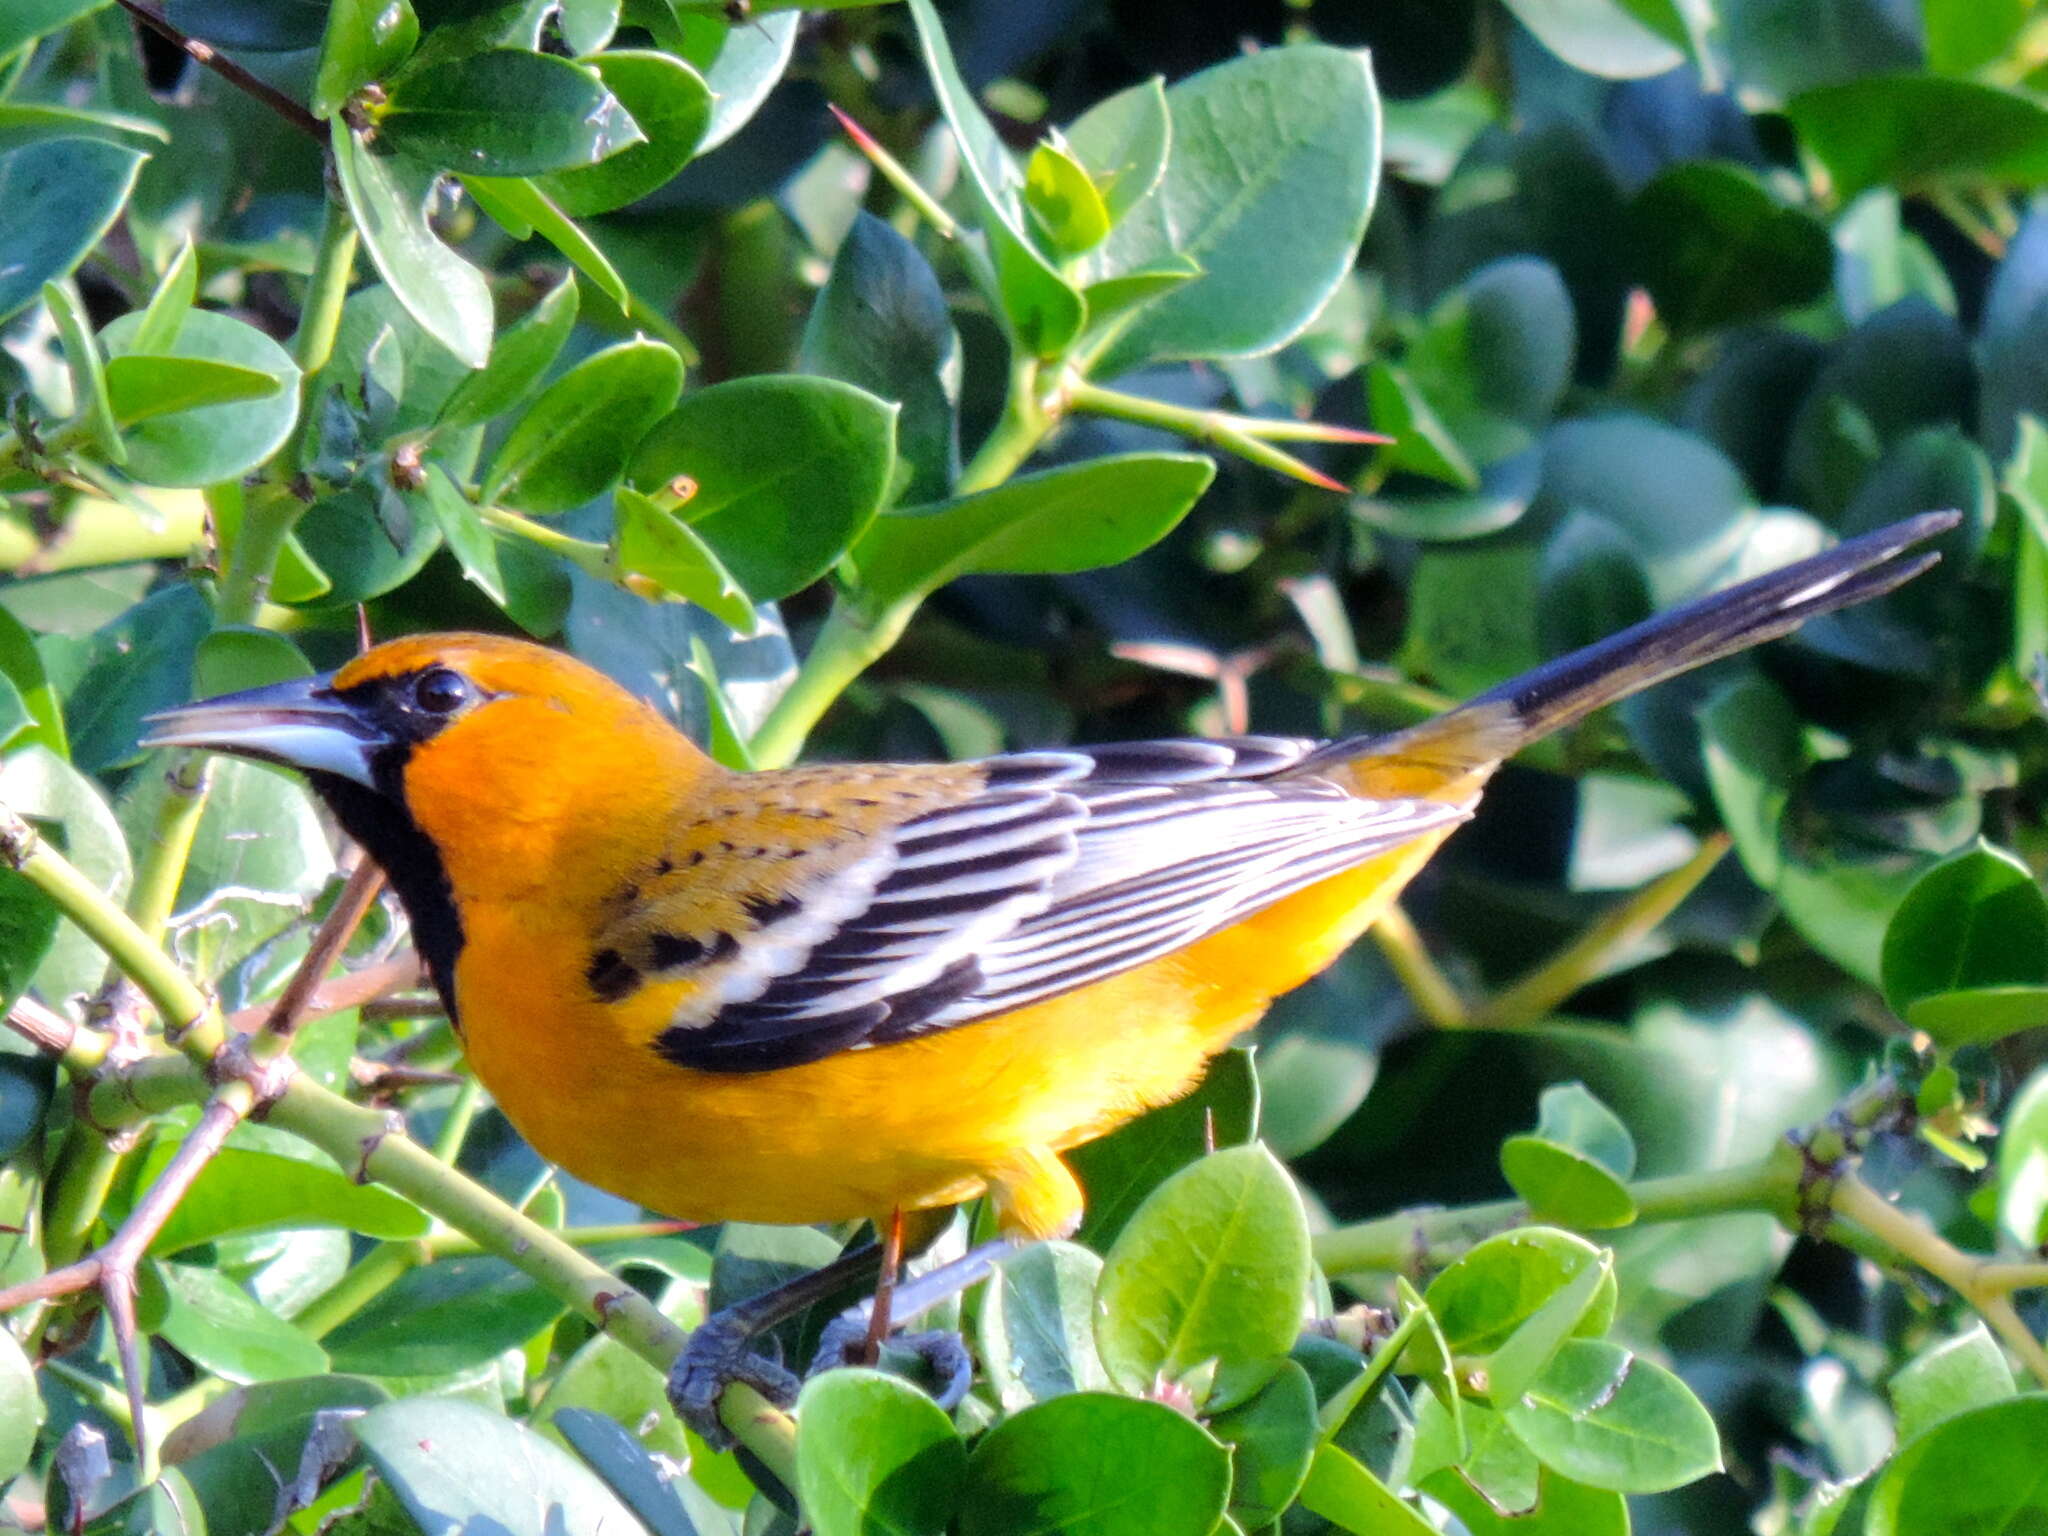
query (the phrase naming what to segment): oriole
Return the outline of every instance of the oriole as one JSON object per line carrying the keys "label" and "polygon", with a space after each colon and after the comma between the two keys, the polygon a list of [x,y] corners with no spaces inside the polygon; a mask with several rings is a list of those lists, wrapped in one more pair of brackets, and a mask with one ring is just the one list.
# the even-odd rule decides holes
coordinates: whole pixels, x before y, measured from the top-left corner
{"label": "oriole", "polygon": [[1914,549],[1958,521],[1938,512],[1904,522],[1657,617],[1402,733],[1327,743],[1269,737],[1155,741],[1015,754],[956,764],[826,765],[739,774],[716,765],[647,704],[580,662],[515,639],[436,633],[381,644],[333,674],[218,698],[166,716],[153,742],[223,751],[302,769],[346,830],[383,865],[409,914],[415,940],[481,1081],[538,1152],[584,1179],[679,1219],[806,1223],[953,1204],[986,1191],[1004,1232],[1035,1239],[1072,1230],[1082,1196],[1060,1153],[1186,1091],[1208,1060],[1359,937],[1461,822],[1498,764],[1532,740],[1671,675],[1786,633],[1808,618],[1888,592],[1939,558]]}

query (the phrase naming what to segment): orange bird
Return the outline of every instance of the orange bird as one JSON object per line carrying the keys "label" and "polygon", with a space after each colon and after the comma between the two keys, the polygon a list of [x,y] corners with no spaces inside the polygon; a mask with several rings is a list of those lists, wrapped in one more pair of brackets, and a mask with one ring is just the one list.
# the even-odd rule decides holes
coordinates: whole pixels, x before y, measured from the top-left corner
{"label": "orange bird", "polygon": [[[1701,599],[1549,664],[1410,730],[1325,743],[1269,737],[1152,741],[1007,755],[958,764],[822,765],[743,774],[719,767],[646,703],[578,661],[520,641],[465,633],[415,636],[376,647],[336,673],[202,702],[162,717],[153,744],[208,748],[295,767],[388,874],[478,1077],[536,1150],[578,1176],[674,1218],[800,1223],[867,1217],[900,1234],[901,1213],[988,1195],[1004,1234],[1037,1239],[1073,1230],[1083,1198],[1060,1153],[1188,1090],[1210,1058],[1362,935],[1473,808],[1494,769],[1529,742],[1671,675],[1787,633],[1808,618],[1888,592],[1939,558],[1918,547],[1959,520],[1933,512]],[[707,1429],[721,1380],[740,1377],[782,1394],[789,1379],[742,1353],[747,1334],[819,1293],[815,1284],[707,1328],[676,1382],[678,1401]]]}

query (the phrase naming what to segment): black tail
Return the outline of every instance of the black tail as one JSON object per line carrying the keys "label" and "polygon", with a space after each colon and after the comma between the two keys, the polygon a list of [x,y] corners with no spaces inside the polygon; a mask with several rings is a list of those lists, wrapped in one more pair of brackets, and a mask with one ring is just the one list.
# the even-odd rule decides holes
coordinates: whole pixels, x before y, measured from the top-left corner
{"label": "black tail", "polygon": [[[1709,594],[1512,679],[1433,720],[1370,747],[1475,768],[1497,762],[1526,744],[1664,679],[1784,635],[1815,617],[1886,594],[1939,562],[1940,554],[1916,548],[1960,523],[1960,513],[1938,510],[1903,521],[1741,584]],[[1322,763],[1354,755],[1368,743],[1336,743],[1315,755]]]}

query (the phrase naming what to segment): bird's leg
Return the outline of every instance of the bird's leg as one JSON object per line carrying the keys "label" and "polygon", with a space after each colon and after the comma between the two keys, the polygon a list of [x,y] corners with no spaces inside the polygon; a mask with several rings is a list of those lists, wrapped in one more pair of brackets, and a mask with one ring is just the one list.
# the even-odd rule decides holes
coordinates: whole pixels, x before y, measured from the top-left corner
{"label": "bird's leg", "polygon": [[881,1264],[864,1341],[861,1346],[857,1363],[871,1367],[879,1361],[882,1346],[892,1329],[892,1299],[901,1272],[904,1232],[904,1219],[901,1207],[893,1208],[889,1220],[882,1228]]}
{"label": "bird's leg", "polygon": [[[895,1323],[909,1322],[990,1275],[997,1263],[1019,1251],[1017,1242],[999,1238],[978,1247],[957,1259],[895,1285],[888,1299]],[[935,1330],[902,1336],[892,1342],[923,1360],[937,1383],[933,1396],[948,1411],[964,1397],[972,1382],[972,1358],[958,1333]],[[874,1337],[873,1317],[881,1297],[858,1304],[835,1318],[824,1328],[810,1374],[855,1362],[856,1352]]]}
{"label": "bird's leg", "polygon": [[844,1254],[824,1266],[713,1314],[694,1330],[670,1371],[666,1394],[680,1419],[715,1449],[729,1449],[735,1442],[718,1417],[718,1401],[726,1386],[741,1381],[784,1408],[795,1401],[799,1380],[777,1363],[754,1352],[752,1345],[761,1335],[870,1274],[882,1252],[880,1244],[868,1244]]}

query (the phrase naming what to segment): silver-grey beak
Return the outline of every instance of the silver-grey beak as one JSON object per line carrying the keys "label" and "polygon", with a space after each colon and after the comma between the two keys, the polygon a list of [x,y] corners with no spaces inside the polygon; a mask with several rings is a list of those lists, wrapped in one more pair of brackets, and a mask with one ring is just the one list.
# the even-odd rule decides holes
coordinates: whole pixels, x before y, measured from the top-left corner
{"label": "silver-grey beak", "polygon": [[266,685],[150,715],[151,732],[141,744],[147,747],[185,747],[215,751],[308,771],[331,774],[374,788],[373,756],[390,741],[384,732],[331,690],[331,674]]}

